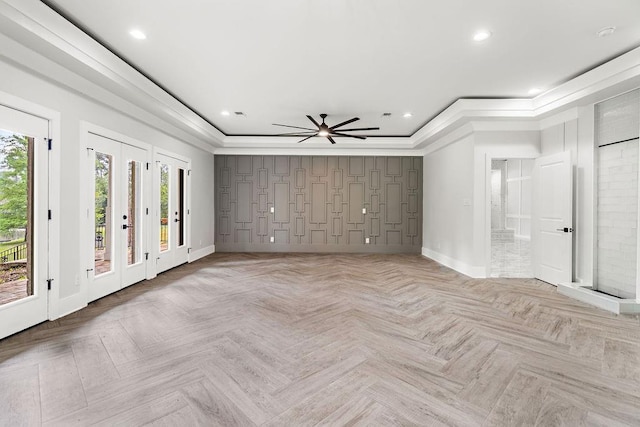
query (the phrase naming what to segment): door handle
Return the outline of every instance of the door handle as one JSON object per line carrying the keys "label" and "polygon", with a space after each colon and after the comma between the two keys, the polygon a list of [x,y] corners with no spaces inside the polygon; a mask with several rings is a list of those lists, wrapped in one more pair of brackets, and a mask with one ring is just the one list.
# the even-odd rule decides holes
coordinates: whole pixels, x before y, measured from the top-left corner
{"label": "door handle", "polygon": [[124,230],[128,229],[128,225],[127,224],[123,224],[122,227],[123,231]]}
{"label": "door handle", "polygon": [[573,231],[573,228],[565,227],[563,228],[559,228],[555,230],[560,231],[567,233],[569,233]]}
{"label": "door handle", "polygon": [[174,219],[174,222],[180,222],[180,220],[178,219]]}

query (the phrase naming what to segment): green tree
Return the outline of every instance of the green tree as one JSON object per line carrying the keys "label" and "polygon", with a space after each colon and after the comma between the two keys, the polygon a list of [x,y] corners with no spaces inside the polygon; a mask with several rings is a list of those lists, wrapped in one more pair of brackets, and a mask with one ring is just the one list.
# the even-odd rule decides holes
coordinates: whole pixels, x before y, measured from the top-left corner
{"label": "green tree", "polygon": [[96,153],[95,166],[95,225],[102,225],[106,224],[106,212],[108,204],[109,188],[110,181],[109,172],[111,156],[101,153]]}
{"label": "green tree", "polygon": [[0,137],[0,169],[2,172],[0,175],[0,232],[6,232],[13,229],[26,229],[27,225],[27,207],[28,195],[27,191],[28,179],[28,147],[29,141],[27,137],[15,134],[10,136],[4,136]]}
{"label": "green tree", "polygon": [[162,219],[167,219],[169,216],[169,209],[168,205],[169,197],[169,167],[165,164],[161,164],[160,167],[160,215]]}

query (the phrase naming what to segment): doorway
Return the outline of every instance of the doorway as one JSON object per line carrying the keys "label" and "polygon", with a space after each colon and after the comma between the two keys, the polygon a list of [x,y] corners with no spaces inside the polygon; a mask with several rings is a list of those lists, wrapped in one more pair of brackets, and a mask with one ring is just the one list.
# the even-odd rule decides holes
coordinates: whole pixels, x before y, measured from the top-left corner
{"label": "doorway", "polygon": [[491,277],[528,278],[533,278],[531,238],[531,216],[533,159],[492,159],[491,168]]}
{"label": "doorway", "polygon": [[87,243],[90,251],[94,254],[92,264],[87,271],[89,282],[89,300],[92,301],[145,279],[146,275],[146,237],[147,219],[146,210],[148,193],[147,150],[98,135],[90,133],[88,139],[88,157],[90,168],[89,226],[91,238]]}
{"label": "doorway", "polygon": [[48,225],[49,177],[49,124],[47,120],[5,107],[0,106],[0,338],[7,336],[46,320],[48,316],[48,255],[49,233]]}
{"label": "doorway", "polygon": [[189,250],[189,216],[188,199],[189,189],[188,180],[190,173],[188,160],[164,154],[157,153],[155,157],[156,172],[155,183],[155,224],[154,243],[157,249],[156,266],[156,272],[159,273],[187,262]]}

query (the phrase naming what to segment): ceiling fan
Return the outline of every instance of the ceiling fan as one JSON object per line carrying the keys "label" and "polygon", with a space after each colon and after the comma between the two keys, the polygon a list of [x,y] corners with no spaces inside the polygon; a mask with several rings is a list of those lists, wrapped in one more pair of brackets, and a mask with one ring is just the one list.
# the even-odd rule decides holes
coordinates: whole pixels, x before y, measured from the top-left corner
{"label": "ceiling fan", "polygon": [[274,123],[273,125],[278,126],[297,129],[300,129],[301,131],[287,133],[276,135],[274,136],[294,136],[305,137],[297,143],[305,141],[315,136],[326,137],[332,144],[336,143],[333,137],[347,137],[365,140],[367,136],[347,134],[343,132],[360,131],[379,130],[379,127],[360,128],[340,129],[341,127],[359,120],[358,116],[332,126],[325,125],[325,119],[328,115],[324,113],[320,115],[322,121],[321,125],[310,115],[305,116],[318,128],[316,129]]}

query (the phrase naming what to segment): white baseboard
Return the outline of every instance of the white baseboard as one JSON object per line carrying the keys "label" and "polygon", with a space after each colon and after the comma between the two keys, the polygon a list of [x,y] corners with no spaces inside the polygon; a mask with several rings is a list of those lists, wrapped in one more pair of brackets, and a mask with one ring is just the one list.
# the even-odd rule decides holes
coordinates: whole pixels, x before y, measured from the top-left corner
{"label": "white baseboard", "polygon": [[195,251],[193,251],[189,254],[188,261],[190,263],[195,261],[208,255],[215,253],[215,245],[210,245]]}
{"label": "white baseboard", "polygon": [[424,247],[422,249],[422,255],[458,272],[473,278],[486,278],[486,268],[483,266],[473,266],[459,260],[447,256]]}
{"label": "white baseboard", "polygon": [[49,312],[49,320],[55,320],[65,316],[82,309],[87,306],[87,295],[83,292],[79,292],[70,296],[63,298],[58,301],[57,308],[57,313]]}
{"label": "white baseboard", "polygon": [[616,314],[629,314],[640,313],[640,303],[638,300],[622,299],[599,292],[594,291],[590,285],[582,285],[578,283],[572,283],[562,284],[557,285],[557,292],[575,299]]}

